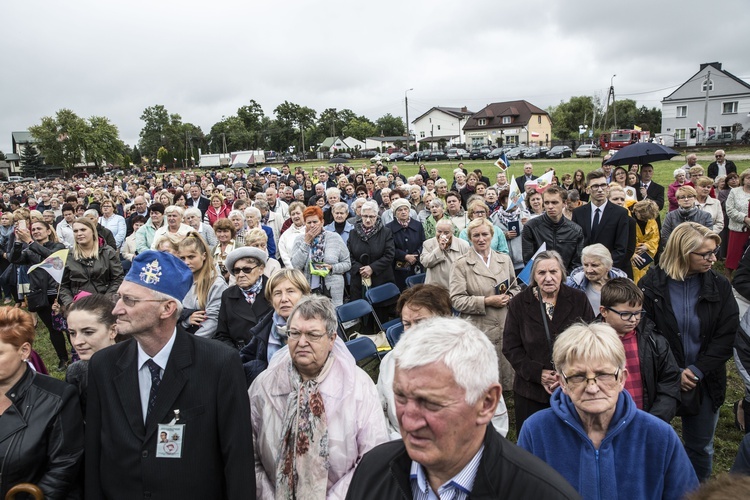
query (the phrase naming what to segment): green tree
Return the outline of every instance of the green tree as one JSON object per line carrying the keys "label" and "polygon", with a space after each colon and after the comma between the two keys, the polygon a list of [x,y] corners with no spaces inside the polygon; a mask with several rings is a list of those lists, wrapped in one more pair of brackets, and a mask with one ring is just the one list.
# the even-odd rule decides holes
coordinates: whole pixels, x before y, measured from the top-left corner
{"label": "green tree", "polygon": [[379,132],[375,124],[370,120],[363,116],[351,118],[342,130],[344,136],[350,136],[362,141],[367,137],[372,137],[378,135]]}
{"label": "green tree", "polygon": [[139,146],[142,154],[150,158],[157,157],[157,153],[160,147],[164,147],[171,151],[177,152],[184,151],[184,146],[185,138],[181,116],[178,114],[170,114],[163,105],[155,105],[145,109],[140,118],[145,123],[140,133],[140,139]]}
{"label": "green tree", "polygon": [[5,154],[0,150],[0,161],[4,161],[6,158]]}
{"label": "green tree", "polygon": [[173,162],[173,158],[165,147],[161,146],[157,151],[156,156],[160,164],[164,165],[168,165]]}
{"label": "green tree", "polygon": [[137,145],[135,146],[134,146],[130,155],[132,159],[132,163],[136,165],[140,165],[142,162],[142,156],[140,151]]}
{"label": "green tree", "polygon": [[42,169],[44,162],[36,147],[33,144],[27,143],[24,146],[20,156],[23,175],[29,177],[36,177],[37,175]]}
{"label": "green tree", "polygon": [[557,139],[564,140],[577,139],[579,136],[579,126],[583,125],[589,128],[600,121],[601,111],[598,100],[591,96],[574,96],[567,102],[561,102],[558,106],[553,106],[547,109],[552,122],[552,136]]}
{"label": "green tree", "polygon": [[68,109],[60,109],[54,117],[43,117],[40,124],[29,127],[29,131],[35,139],[37,145],[47,164],[61,166],[68,171],[72,170],[74,166],[84,160],[84,154],[91,129],[90,124]]}
{"label": "green tree", "polygon": [[84,156],[87,162],[93,162],[98,168],[106,163],[117,164],[122,164],[122,154],[125,147],[124,143],[120,140],[118,128],[105,117],[93,116],[89,120],[89,126],[83,142],[83,148]]}
{"label": "green tree", "polygon": [[394,117],[389,113],[377,119],[375,123],[377,131],[381,133],[384,136],[404,136],[405,132],[405,128],[403,120],[399,117]]}

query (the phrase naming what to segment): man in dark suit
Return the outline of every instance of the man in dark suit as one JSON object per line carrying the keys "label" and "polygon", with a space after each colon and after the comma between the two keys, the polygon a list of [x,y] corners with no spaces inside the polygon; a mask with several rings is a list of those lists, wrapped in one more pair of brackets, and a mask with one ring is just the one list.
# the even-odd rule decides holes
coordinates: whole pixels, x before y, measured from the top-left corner
{"label": "man in dark suit", "polygon": [[587,187],[590,193],[590,203],[573,210],[572,221],[582,228],[584,235],[584,247],[596,243],[601,243],[611,251],[614,266],[626,272],[630,267],[629,257],[627,251],[629,232],[628,211],[624,208],[608,202],[608,185],[605,174],[600,170],[594,170],[587,175]]}
{"label": "man in dark suit", "polygon": [[715,161],[709,164],[707,171],[707,176],[714,179],[719,176],[725,176],[730,173],[737,173],[737,168],[734,162],[726,159],[726,155],[725,151],[720,149],[720,150],[715,151]]}
{"label": "man in dark suit", "polygon": [[665,190],[663,186],[652,180],[654,171],[652,164],[643,164],[640,172],[641,178],[636,194],[638,202],[644,199],[648,199],[654,201],[657,205],[660,211],[664,208],[664,196]]}
{"label": "man in dark suit", "polygon": [[524,191],[524,186],[526,182],[537,179],[538,177],[533,175],[533,165],[528,162],[524,164],[524,175],[515,179],[519,189],[523,193]]}
{"label": "man in dark suit", "polygon": [[187,200],[187,207],[195,207],[200,209],[203,217],[205,217],[207,210],[210,205],[210,200],[202,195],[201,187],[197,185],[190,186],[189,194],[190,194]]}
{"label": "man in dark suit", "polygon": [[[132,338],[94,354],[89,364],[86,451],[85,497],[91,500],[148,498],[245,499],[255,497],[254,462],[249,403],[242,366],[235,351],[218,342],[175,331],[182,301],[192,285],[192,274],[187,266],[171,254],[149,250],[138,255],[119,290],[119,298],[114,308],[118,333]],[[158,443],[162,431],[167,433],[168,443]]]}
{"label": "man in dark suit", "polygon": [[143,196],[136,196],[133,202],[133,206],[136,210],[131,215],[126,218],[126,226],[127,228],[126,235],[129,236],[133,233],[133,218],[138,215],[144,216],[148,221],[149,215],[149,209],[146,200]]}

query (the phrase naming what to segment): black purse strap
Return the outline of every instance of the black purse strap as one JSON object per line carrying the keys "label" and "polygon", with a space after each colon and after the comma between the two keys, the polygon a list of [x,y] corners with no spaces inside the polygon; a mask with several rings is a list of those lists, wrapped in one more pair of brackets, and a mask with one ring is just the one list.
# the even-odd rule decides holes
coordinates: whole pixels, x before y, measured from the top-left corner
{"label": "black purse strap", "polygon": [[552,358],[553,344],[551,336],[549,329],[547,315],[541,293],[541,291],[537,286],[537,293],[540,306],[540,310],[544,327],[549,350],[550,354],[550,362],[554,370],[554,362]]}

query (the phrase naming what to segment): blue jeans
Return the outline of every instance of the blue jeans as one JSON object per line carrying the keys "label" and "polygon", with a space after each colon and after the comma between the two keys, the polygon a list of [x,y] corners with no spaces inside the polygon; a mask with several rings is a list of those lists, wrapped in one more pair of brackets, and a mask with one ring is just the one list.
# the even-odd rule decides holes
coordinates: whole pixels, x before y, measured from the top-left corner
{"label": "blue jeans", "polygon": [[689,417],[682,417],[682,433],[685,450],[699,480],[703,482],[709,480],[712,470],[712,464],[714,452],[713,441],[719,417],[719,411],[713,412],[712,408],[713,403],[703,385],[703,397],[698,415]]}

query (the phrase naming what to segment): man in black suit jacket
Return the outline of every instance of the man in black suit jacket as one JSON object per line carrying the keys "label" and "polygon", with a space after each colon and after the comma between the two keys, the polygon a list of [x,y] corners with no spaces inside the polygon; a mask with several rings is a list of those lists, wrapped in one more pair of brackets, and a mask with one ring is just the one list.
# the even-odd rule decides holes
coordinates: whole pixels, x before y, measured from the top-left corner
{"label": "man in black suit jacket", "polygon": [[721,175],[726,175],[733,172],[737,173],[737,168],[734,162],[726,159],[725,151],[720,149],[715,152],[715,161],[709,164],[707,171],[707,176],[713,179]]}
{"label": "man in black suit jacket", "polygon": [[524,186],[527,181],[534,180],[539,177],[533,175],[533,165],[528,162],[524,164],[524,176],[519,177],[515,179],[519,189],[523,193],[524,191]]}
{"label": "man in black suit jacket", "polygon": [[210,200],[202,195],[201,187],[197,185],[190,186],[190,188],[186,206],[189,207],[195,207],[201,209],[202,218],[205,217],[207,210],[210,205]]}
{"label": "man in black suit jacket", "polygon": [[134,208],[135,206],[135,211],[131,215],[126,217],[126,228],[127,226],[126,236],[130,236],[133,231],[133,218],[137,215],[144,216],[148,221],[149,215],[149,209],[146,200],[143,196],[135,196],[133,203]]}
{"label": "man in black suit jacket", "polygon": [[[175,329],[184,297],[192,285],[192,275],[186,265],[170,254],[148,250],[138,255],[119,290],[120,297],[114,308],[119,333],[132,338],[94,354],[89,364],[86,451],[85,497],[89,500],[150,498],[243,499],[255,497],[254,463],[249,401],[242,367],[237,352],[215,341],[199,338]],[[168,432],[169,445],[157,442],[162,432]]]}
{"label": "man in black suit jacket", "polygon": [[663,186],[652,180],[654,171],[653,166],[649,164],[644,164],[641,168],[641,179],[636,193],[638,202],[644,199],[650,199],[656,203],[660,212],[664,206],[664,194],[665,190]]}
{"label": "man in black suit jacket", "polygon": [[628,210],[607,201],[608,187],[605,174],[600,170],[594,170],[587,175],[587,187],[590,192],[590,203],[575,209],[572,215],[572,220],[582,228],[584,235],[584,246],[600,243],[607,247],[611,253],[614,266],[626,272],[630,267],[629,257],[627,251],[629,233]]}

